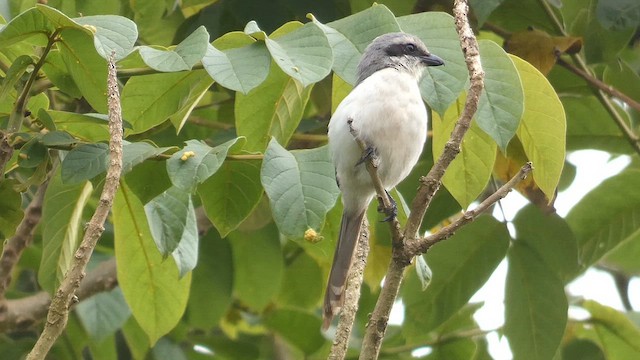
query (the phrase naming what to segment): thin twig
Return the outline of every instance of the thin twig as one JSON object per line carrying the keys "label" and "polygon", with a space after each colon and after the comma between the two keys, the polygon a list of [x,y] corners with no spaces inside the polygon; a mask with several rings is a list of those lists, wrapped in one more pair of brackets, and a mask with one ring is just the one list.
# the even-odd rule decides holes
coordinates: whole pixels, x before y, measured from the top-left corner
{"label": "thin twig", "polygon": [[70,269],[65,276],[52,301],[47,317],[47,321],[41,335],[26,359],[31,360],[44,359],[52,346],[65,328],[68,319],[69,309],[73,302],[77,300],[75,293],[85,275],[85,269],[99,238],[104,230],[104,223],[111,208],[119,183],[122,167],[122,136],[123,132],[119,90],[116,74],[115,56],[113,52],[108,61],[108,97],[110,141],[109,145],[110,155],[110,162],[99,203],[91,219],[87,225],[82,242],[76,251]]}
{"label": "thin twig", "polygon": [[355,321],[364,273],[365,268],[369,251],[369,234],[368,223],[365,217],[357,245],[354,262],[351,267],[345,290],[345,298],[332,347],[328,359],[333,360],[343,360],[346,356],[351,332]]}

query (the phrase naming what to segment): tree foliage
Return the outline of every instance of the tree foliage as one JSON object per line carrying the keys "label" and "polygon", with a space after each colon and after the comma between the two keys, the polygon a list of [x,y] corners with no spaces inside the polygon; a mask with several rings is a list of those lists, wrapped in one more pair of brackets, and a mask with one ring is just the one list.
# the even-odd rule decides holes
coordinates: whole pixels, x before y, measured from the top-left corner
{"label": "tree foliage", "polygon": [[[125,140],[122,178],[104,233],[89,266],[87,281],[100,284],[75,306],[63,337],[53,348],[52,358],[157,359],[240,359],[327,358],[331,334],[320,333],[320,305],[339,228],[341,205],[326,142],[326,126],[332,111],[353,86],[358,59],[373,37],[400,30],[418,35],[447,65],[429,69],[419,87],[432,112],[431,135],[417,168],[392,194],[399,202],[401,223],[422,177],[440,155],[465,104],[468,76],[463,55],[447,1],[355,1],[350,2],[219,0],[151,1],[49,1],[47,6],[27,0],[12,0],[2,9],[0,35],[0,238],[6,240],[0,265],[0,328],[6,334],[0,342],[0,351],[6,359],[20,358],[32,348],[43,323],[47,303],[33,301],[54,293],[71,264],[90,215],[98,205],[109,161],[107,118],[107,56],[115,55],[121,87]],[[443,181],[444,185],[428,209],[421,231],[436,230],[517,173],[524,162],[533,161],[533,174],[516,188],[532,203],[517,213],[512,223],[515,231],[486,214],[431,250],[409,269],[400,296],[405,315],[402,324],[389,326],[380,358],[406,359],[418,348],[431,347],[430,359],[490,359],[485,335],[472,316],[480,305],[469,301],[503,260],[507,261],[504,334],[516,359],[637,358],[640,354],[640,329],[631,305],[622,312],[592,301],[571,298],[565,291],[567,283],[596,266],[615,275],[623,302],[628,304],[627,285],[640,270],[639,116],[640,112],[640,7],[635,0],[478,0],[470,1],[486,82],[475,119]],[[552,214],[555,195],[575,179],[575,168],[565,160],[566,152],[591,149],[632,157],[629,166],[585,195],[565,218]],[[392,253],[389,231],[371,211],[370,256],[352,340],[358,345]],[[587,310],[587,320],[568,317],[568,304]],[[32,236],[22,234],[23,218],[39,224]],[[26,206],[39,200],[38,188],[47,189],[41,200],[42,215]],[[358,346],[354,344],[349,356],[357,356]],[[115,261],[117,270],[104,265]]]}

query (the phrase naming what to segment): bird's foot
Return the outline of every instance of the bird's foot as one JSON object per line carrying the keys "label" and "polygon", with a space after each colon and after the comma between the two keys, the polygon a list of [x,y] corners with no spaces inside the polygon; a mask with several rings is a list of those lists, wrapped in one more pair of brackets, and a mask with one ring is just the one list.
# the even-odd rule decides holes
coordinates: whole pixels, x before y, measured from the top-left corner
{"label": "bird's foot", "polygon": [[386,218],[382,220],[382,222],[386,222],[390,221],[396,217],[398,212],[397,208],[397,204],[395,200],[391,196],[387,190],[385,190],[386,194],[390,201],[390,203],[391,207],[387,208],[381,205],[380,204],[377,211],[383,213],[388,216]]}
{"label": "bird's foot", "polygon": [[361,157],[358,161],[355,166],[362,164],[366,161],[371,161],[374,167],[377,167],[379,163],[379,159],[377,151],[375,147],[368,145],[363,152],[362,156]]}

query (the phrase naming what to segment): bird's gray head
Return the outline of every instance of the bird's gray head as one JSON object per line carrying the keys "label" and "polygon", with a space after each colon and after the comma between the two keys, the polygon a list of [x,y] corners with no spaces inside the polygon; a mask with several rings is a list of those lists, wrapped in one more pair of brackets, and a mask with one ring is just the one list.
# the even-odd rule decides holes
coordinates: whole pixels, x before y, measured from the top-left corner
{"label": "bird's gray head", "polygon": [[389,33],[377,37],[369,44],[364,53],[357,68],[357,80],[356,85],[377,71],[386,68],[392,68],[412,74],[419,81],[425,66],[438,66],[444,64],[443,60],[436,56],[430,53],[424,43],[416,36],[404,33]]}

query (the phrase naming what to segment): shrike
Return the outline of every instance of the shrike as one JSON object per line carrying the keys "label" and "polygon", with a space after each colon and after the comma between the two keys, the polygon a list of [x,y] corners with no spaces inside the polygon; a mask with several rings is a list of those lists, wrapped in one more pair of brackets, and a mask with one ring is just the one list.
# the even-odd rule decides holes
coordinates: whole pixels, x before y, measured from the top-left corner
{"label": "shrike", "polygon": [[[429,116],[421,97],[418,83],[426,66],[444,65],[443,60],[432,54],[418,37],[403,33],[390,33],[377,37],[366,49],[357,68],[357,80],[354,89],[338,106],[329,123],[328,130],[330,152],[336,169],[336,175],[344,206],[339,237],[325,295],[323,318],[323,329],[327,329],[335,315],[339,313],[344,301],[344,288],[367,207],[375,194],[375,190],[364,162],[370,156],[375,156],[378,162],[377,172],[386,190],[393,188],[408,175],[418,160],[426,139]],[[368,146],[363,155],[350,130]]]}

